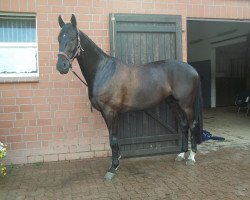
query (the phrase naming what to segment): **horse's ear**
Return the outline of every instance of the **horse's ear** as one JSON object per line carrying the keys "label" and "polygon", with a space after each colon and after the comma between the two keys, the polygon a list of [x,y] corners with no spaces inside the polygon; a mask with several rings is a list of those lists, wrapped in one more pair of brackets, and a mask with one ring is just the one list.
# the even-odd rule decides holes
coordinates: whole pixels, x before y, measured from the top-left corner
{"label": "horse's ear", "polygon": [[77,23],[76,18],[74,14],[73,13],[71,19],[71,23],[75,28],[77,25]]}
{"label": "horse's ear", "polygon": [[59,15],[58,20],[59,24],[61,28],[65,25],[65,23],[62,18],[61,15]]}

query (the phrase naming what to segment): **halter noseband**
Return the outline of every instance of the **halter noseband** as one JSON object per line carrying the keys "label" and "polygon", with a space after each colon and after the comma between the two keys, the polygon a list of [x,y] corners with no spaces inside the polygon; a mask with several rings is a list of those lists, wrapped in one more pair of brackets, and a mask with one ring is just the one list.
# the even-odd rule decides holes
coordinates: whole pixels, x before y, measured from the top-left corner
{"label": "halter noseband", "polygon": [[62,55],[68,60],[71,65],[73,61],[77,56],[79,56],[82,50],[83,51],[84,51],[81,45],[80,36],[79,29],[77,29],[78,35],[77,33],[78,37],[77,35],[78,42],[77,49],[73,57],[71,58],[65,53],[61,51],[57,53],[59,54],[57,55]]}

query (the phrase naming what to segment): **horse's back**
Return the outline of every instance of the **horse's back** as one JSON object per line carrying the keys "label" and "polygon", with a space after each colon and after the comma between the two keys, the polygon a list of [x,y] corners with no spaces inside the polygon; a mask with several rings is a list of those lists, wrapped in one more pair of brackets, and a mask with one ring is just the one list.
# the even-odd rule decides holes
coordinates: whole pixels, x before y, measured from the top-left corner
{"label": "horse's back", "polygon": [[[187,63],[181,61],[170,59],[166,60],[164,60],[148,63],[143,65],[139,65],[135,66],[135,71],[140,71],[141,75],[143,76],[148,76],[152,78],[149,80],[153,80],[157,82],[163,81],[165,84],[169,84],[170,87],[173,88],[179,85],[183,87],[185,85],[192,83],[192,81],[196,80],[199,76],[197,72],[192,66]],[[144,78],[145,81],[145,77]]]}
{"label": "horse's back", "polygon": [[187,63],[177,60],[172,59],[168,59],[166,60],[162,60],[144,64],[140,65],[134,65],[131,67],[135,69],[136,72],[138,70],[142,72],[143,73],[149,73],[153,76],[157,74],[160,76],[160,74],[166,75],[170,78],[173,79],[178,79],[180,78],[184,80],[185,82],[185,78],[191,78],[198,77],[198,73],[197,72],[192,66]]}
{"label": "horse's back", "polygon": [[[196,70],[192,66],[187,63],[177,60],[169,59],[167,60],[158,61],[142,65],[141,66],[141,70],[146,69],[145,72],[148,71],[149,76],[153,77],[155,83],[161,85],[159,86],[163,88],[163,92],[166,97],[170,95],[174,96],[181,103],[186,102],[182,104],[191,104],[192,98],[196,93],[199,82],[199,76]],[[136,68],[140,68],[139,66]]]}

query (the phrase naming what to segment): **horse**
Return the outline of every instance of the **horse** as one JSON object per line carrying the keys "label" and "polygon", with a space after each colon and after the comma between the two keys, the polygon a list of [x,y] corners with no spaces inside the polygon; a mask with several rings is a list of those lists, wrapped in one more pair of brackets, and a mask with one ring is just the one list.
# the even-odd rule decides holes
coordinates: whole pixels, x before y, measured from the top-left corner
{"label": "horse", "polygon": [[112,153],[112,162],[110,167],[104,177],[107,180],[112,180],[115,176],[119,165],[120,153],[117,133],[118,119],[118,114],[126,112],[146,109],[158,104],[164,100],[166,101],[177,120],[181,131],[182,137],[181,153],[177,156],[176,160],[179,161],[185,160],[185,153],[188,152],[188,132],[191,131],[191,149],[188,157],[186,163],[192,166],[195,162],[195,155],[197,151],[197,144],[201,143],[202,132],[203,128],[201,86],[200,79],[196,70],[188,64],[180,61],[168,59],[140,65],[128,65],[116,58],[109,56],[101,49],[84,33],[78,29],[75,15],[72,14],[70,22],[65,24],[61,16],[58,17],[58,22],[61,29],[58,36],[59,48],[58,58],[56,66],[57,70],[62,74],[67,74],[72,67],[72,62],[76,57],[82,73],[86,81],[88,88],[88,95],[92,106],[100,112],[106,123],[109,133],[109,140]]}

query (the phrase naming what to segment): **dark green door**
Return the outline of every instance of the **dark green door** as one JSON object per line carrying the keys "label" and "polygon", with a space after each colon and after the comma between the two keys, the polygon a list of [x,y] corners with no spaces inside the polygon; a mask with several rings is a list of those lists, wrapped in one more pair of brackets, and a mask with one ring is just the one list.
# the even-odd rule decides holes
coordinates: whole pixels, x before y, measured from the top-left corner
{"label": "dark green door", "polygon": [[[181,16],[157,15],[131,14],[110,14],[110,32],[111,54],[128,64],[141,64],[170,58],[175,59],[182,59],[181,44]],[[119,116],[119,124],[118,131],[119,143],[121,147],[121,152],[123,157],[127,157],[152,154],[176,152],[180,150],[180,146],[181,136],[178,131],[177,123],[166,103],[164,102],[157,107],[146,110],[126,113]]]}

